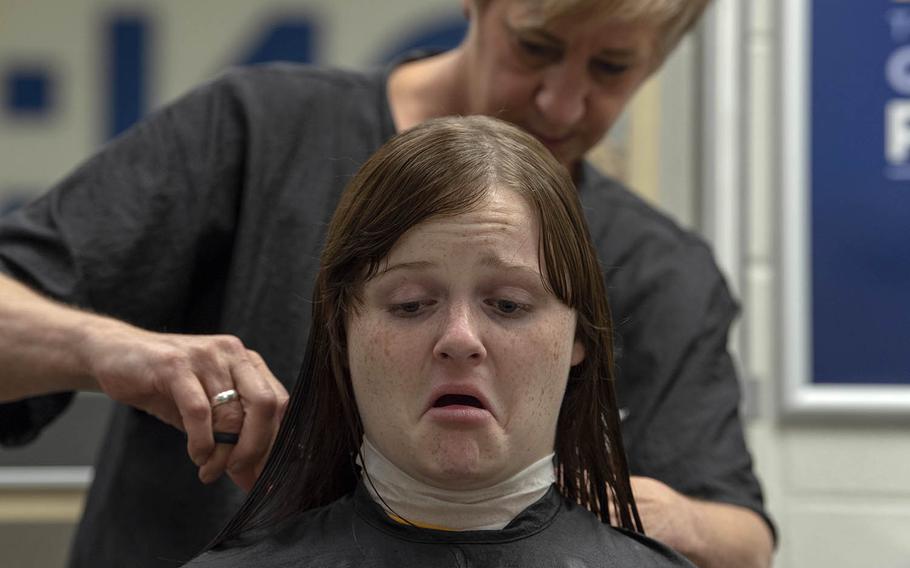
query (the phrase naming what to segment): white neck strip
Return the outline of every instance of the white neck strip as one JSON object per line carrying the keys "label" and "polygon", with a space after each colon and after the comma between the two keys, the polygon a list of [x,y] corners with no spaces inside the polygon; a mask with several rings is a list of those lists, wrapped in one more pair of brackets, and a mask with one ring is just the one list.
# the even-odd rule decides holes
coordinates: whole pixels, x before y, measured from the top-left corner
{"label": "white neck strip", "polygon": [[553,462],[553,453],[537,461],[508,479],[487,488],[463,491],[439,489],[414,479],[391,462],[364,436],[360,454],[356,462],[364,469],[363,482],[373,499],[391,516],[398,516],[419,526],[461,531],[474,530],[501,530],[523,510],[541,498],[555,481]]}

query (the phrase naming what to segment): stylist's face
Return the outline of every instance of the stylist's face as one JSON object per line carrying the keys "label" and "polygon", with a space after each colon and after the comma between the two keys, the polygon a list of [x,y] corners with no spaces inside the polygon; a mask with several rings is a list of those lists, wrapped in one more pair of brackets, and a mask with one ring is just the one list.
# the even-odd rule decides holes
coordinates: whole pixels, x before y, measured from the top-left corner
{"label": "stylist's face", "polygon": [[362,306],[349,318],[347,333],[351,379],[366,434],[385,456],[414,478],[438,487],[461,489],[485,487],[505,479],[553,451],[556,424],[570,366],[581,362],[584,348],[575,339],[575,313],[544,288],[538,260],[538,231],[535,215],[523,199],[511,190],[494,189],[479,211],[425,222],[412,228],[396,244],[377,275],[364,285]]}
{"label": "stylist's face", "polygon": [[481,9],[469,0],[466,5],[471,15],[471,31],[463,46],[467,65],[467,82],[468,114],[484,114],[510,121],[535,135],[565,166],[571,167],[606,134],[636,90],[655,66],[659,29],[657,25],[646,22],[633,23],[613,20],[596,13],[574,14],[543,24],[538,1],[530,0],[493,0]]}

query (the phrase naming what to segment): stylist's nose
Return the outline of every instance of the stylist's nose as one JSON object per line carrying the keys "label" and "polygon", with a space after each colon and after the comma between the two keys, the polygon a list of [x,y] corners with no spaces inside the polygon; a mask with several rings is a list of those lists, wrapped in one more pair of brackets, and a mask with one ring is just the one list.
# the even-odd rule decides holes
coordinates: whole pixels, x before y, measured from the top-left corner
{"label": "stylist's nose", "polygon": [[567,135],[572,128],[584,118],[586,108],[589,86],[588,82],[587,71],[570,61],[563,61],[544,70],[534,100],[540,114],[546,122],[545,126],[551,130],[542,134],[546,136],[555,137]]}
{"label": "stylist's nose", "polygon": [[451,306],[446,314],[433,350],[433,354],[436,359],[454,362],[467,362],[475,364],[484,360],[486,356],[486,350],[480,336],[478,326],[468,304],[458,303]]}

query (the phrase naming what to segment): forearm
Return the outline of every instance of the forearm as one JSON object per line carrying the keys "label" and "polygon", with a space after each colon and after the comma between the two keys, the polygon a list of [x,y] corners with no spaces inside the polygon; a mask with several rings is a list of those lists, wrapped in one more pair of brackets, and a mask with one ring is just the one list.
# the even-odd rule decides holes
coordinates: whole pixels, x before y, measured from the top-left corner
{"label": "forearm", "polygon": [[44,298],[11,278],[0,274],[0,386],[0,403],[39,395],[70,390],[97,390],[97,385],[89,371],[89,361],[82,348],[85,344],[86,333],[92,328],[110,320],[77,310]]}
{"label": "forearm", "polygon": [[701,568],[766,568],[770,566],[773,549],[772,535],[769,527],[761,516],[747,508],[721,503],[704,501],[683,495],[658,480],[637,476],[631,478],[633,490],[646,534],[680,552]]}
{"label": "forearm", "polygon": [[680,552],[687,556],[692,562],[701,568],[768,568],[771,564],[773,552],[772,534],[766,522],[756,513],[743,507],[689,499],[692,512],[693,529],[692,537],[680,545]]}
{"label": "forearm", "polygon": [[[114,319],[84,312],[46,299],[0,274],[0,402],[69,390],[100,390],[115,400],[142,410],[187,433],[189,456],[200,468],[200,478],[205,482],[214,481],[230,464],[234,479],[248,490],[265,460],[288,399],[286,390],[269,369],[259,354],[246,348],[238,338],[226,335],[199,336],[150,332]],[[232,414],[224,404],[214,413],[210,397],[231,388],[241,395]],[[223,444],[214,452],[213,426],[225,432],[240,432],[240,442],[236,448]]]}

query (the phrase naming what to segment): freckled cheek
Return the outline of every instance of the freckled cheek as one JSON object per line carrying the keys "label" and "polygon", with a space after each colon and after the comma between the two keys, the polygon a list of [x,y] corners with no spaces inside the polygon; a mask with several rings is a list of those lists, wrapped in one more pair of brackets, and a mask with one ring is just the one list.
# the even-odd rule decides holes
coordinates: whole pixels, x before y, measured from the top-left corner
{"label": "freckled cheek", "polygon": [[511,412],[515,426],[520,427],[536,424],[540,420],[557,414],[564,390],[565,368],[567,366],[566,339],[562,336],[557,337],[537,335],[534,340],[513,351],[517,355],[509,363],[510,370],[506,396],[510,400]]}
{"label": "freckled cheek", "polygon": [[357,395],[369,395],[377,389],[376,383],[378,375],[376,371],[378,362],[382,354],[376,352],[375,335],[368,325],[361,324],[354,328],[348,328],[348,357],[352,382]]}
{"label": "freckled cheek", "polygon": [[352,372],[355,389],[363,396],[388,402],[400,399],[404,393],[408,392],[407,383],[412,374],[411,369],[416,360],[416,354],[401,347],[411,344],[405,339],[398,337],[387,329],[376,326],[360,335],[356,344],[350,345],[354,351],[351,357]]}

